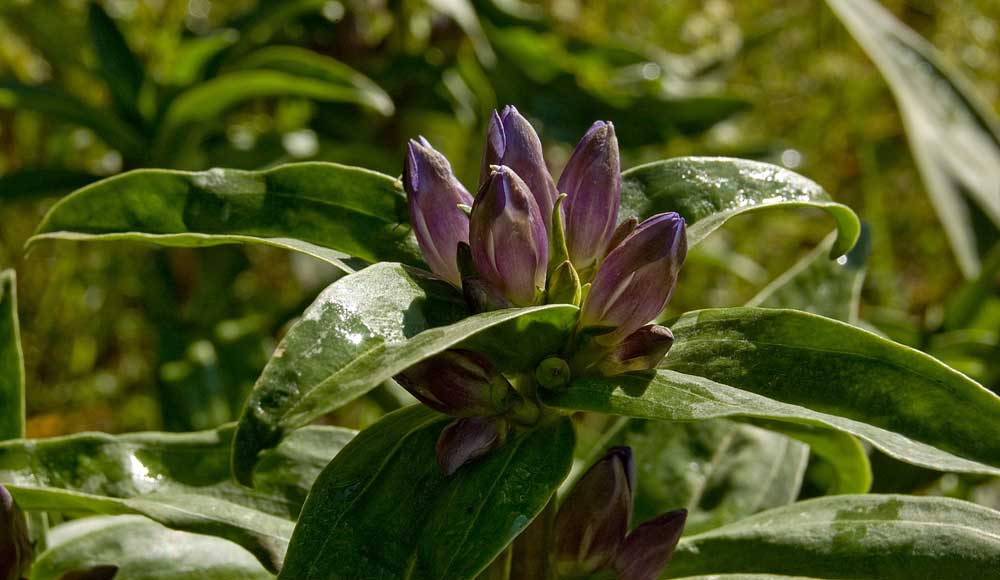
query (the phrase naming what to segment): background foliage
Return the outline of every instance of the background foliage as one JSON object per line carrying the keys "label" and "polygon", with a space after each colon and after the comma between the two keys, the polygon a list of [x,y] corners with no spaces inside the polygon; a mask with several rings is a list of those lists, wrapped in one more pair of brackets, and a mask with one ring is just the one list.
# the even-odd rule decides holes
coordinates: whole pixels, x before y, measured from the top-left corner
{"label": "background foliage", "polygon": [[[871,250],[859,317],[896,340],[932,353],[995,390],[1000,389],[1000,307],[994,274],[980,285],[984,306],[965,316],[948,309],[963,278],[913,159],[897,106],[883,77],[824,2],[694,1],[524,2],[513,0],[462,2],[399,0],[244,2],[121,1],[102,3],[109,20],[94,15],[84,2],[14,2],[0,9],[0,263],[17,269],[23,345],[29,389],[27,434],[42,437],[88,430],[209,429],[235,419],[250,386],[288,325],[339,271],[314,260],[268,247],[155,248],[140,244],[36,243],[26,256],[22,247],[59,196],[96,178],[147,165],[198,171],[217,166],[255,170],[294,160],[336,161],[399,174],[406,138],[423,133],[450,157],[464,182],[474,182],[486,113],[499,104],[514,103],[537,123],[553,165],[562,165],[576,139],[594,118],[609,118],[619,127],[625,168],[655,159],[684,155],[731,155],[780,163],[821,183],[838,201],[854,208],[869,225]],[[685,269],[671,312],[747,303],[772,280],[800,259],[808,260],[830,223],[822,214],[792,220],[776,213],[739,217],[700,246]],[[938,47],[995,110],[1000,101],[1000,6],[988,0],[884,1],[895,14]],[[927,472],[875,455],[875,491],[942,493],[1000,506],[1000,492],[973,479]],[[360,429],[399,404],[392,391],[378,390],[325,418],[330,423]],[[72,107],[54,95],[72,95]],[[117,41],[108,21],[123,31]]]}

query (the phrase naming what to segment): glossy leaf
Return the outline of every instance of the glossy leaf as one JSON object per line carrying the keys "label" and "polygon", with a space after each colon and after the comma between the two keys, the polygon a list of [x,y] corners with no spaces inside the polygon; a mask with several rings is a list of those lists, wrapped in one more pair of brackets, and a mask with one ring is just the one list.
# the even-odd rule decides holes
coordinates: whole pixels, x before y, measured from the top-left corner
{"label": "glossy leaf", "polygon": [[495,362],[520,363],[530,367],[562,345],[578,311],[574,306],[556,305],[495,311],[468,317],[461,295],[448,284],[420,271],[396,264],[382,262],[331,284],[304,313],[302,319],[287,332],[251,393],[237,433],[234,450],[234,472],[239,480],[249,484],[257,452],[275,444],[285,431],[299,427],[352,400],[423,359],[460,344],[488,355],[503,353]]}
{"label": "glossy leaf", "polygon": [[274,578],[250,553],[238,545],[220,538],[172,530],[142,516],[98,516],[72,521],[56,527],[49,534],[50,547],[37,560],[33,567],[30,580],[65,580],[65,575],[104,566],[114,566],[119,568],[113,578],[123,580],[265,580]]}
{"label": "glossy leaf", "polygon": [[696,533],[717,527],[767,509],[792,503],[798,496],[809,455],[806,445],[770,431],[722,419],[689,423],[632,420],[623,434],[623,444],[633,448],[637,469],[634,521],[641,522],[671,510],[683,507],[689,511],[684,533]]}
{"label": "glossy leaf", "polygon": [[767,573],[856,580],[937,580],[945,578],[991,578],[1000,570],[1000,513],[971,503],[943,498],[878,495],[837,496],[806,501],[768,511],[716,530],[682,539],[665,577],[683,577],[696,574],[737,573]]}
{"label": "glossy leaf", "polygon": [[257,490],[246,489],[231,480],[229,451],[233,425],[218,430],[192,434],[140,433],[124,435],[84,434],[41,440],[19,440],[0,444],[0,479],[24,509],[80,513],[117,514],[142,514],[167,526],[227,538],[247,548],[272,570],[280,564],[295,518],[316,476],[354,433],[348,430],[328,427],[311,427],[297,431],[273,450],[264,453],[259,466]]}
{"label": "glossy leaf", "polygon": [[294,432],[278,446],[262,454],[256,489],[251,490],[232,482],[230,470],[230,451],[235,425],[230,425],[217,430],[179,434],[152,432],[117,435],[86,433],[46,439],[16,440],[0,444],[0,483],[29,487],[48,488],[119,498],[139,497],[151,494],[195,494],[218,498],[290,520],[295,519],[315,478],[322,469],[353,436],[355,431],[332,427],[310,427]]}
{"label": "glossy leaf", "polygon": [[13,270],[0,271],[0,441],[24,437],[25,407],[25,376],[23,356],[20,339],[16,292],[16,276]]}
{"label": "glossy leaf", "polygon": [[[653,376],[623,375],[606,379],[593,378],[574,381],[565,392],[545,392],[542,399],[548,404],[559,408],[599,412],[641,418],[675,421],[689,421],[725,417],[746,417],[804,424],[821,428],[830,427],[852,434],[874,445],[891,456],[916,465],[946,471],[1000,475],[1000,469],[995,464],[978,462],[931,446],[925,443],[858,420],[818,411],[766,397],[701,377],[668,370],[660,370]],[[988,433],[996,424],[981,427]]]}
{"label": "glossy leaf", "polygon": [[989,248],[979,246],[971,213],[979,210],[992,221],[995,231],[1000,229],[1000,196],[996,187],[1000,180],[1000,122],[990,106],[975,95],[972,84],[955,69],[945,64],[941,55],[928,41],[906,26],[874,0],[826,0],[829,5],[873,61],[886,79],[898,103],[915,160],[961,268],[967,276],[973,277],[980,268],[979,256]]}
{"label": "glossy leaf", "polygon": [[30,242],[46,239],[134,239],[166,245],[197,246],[236,242],[263,243],[300,251],[336,264],[342,255],[323,251],[325,247],[370,261],[397,260],[420,263],[419,251],[406,223],[406,201],[396,179],[368,170],[327,163],[299,163],[259,172],[217,169],[200,172],[139,170],[112,177],[78,190],[55,205],[46,216]]}
{"label": "glossy leaf", "polygon": [[860,224],[854,212],[846,206],[833,202],[828,194],[818,184],[795,173],[773,165],[754,161],[728,158],[682,157],[642,165],[623,172],[621,217],[637,216],[640,220],[657,213],[675,211],[687,220],[689,246],[694,246],[733,217],[749,212],[770,209],[810,207],[824,210],[836,219],[839,235],[831,251],[832,258],[844,254],[853,246],[859,235]]}
{"label": "glossy leaf", "polygon": [[864,229],[857,245],[845,255],[832,260],[829,256],[837,234],[832,234],[826,238],[811,252],[765,287],[745,305],[771,308],[786,308],[809,312],[853,324],[857,322],[861,290],[866,274],[867,255],[870,249],[870,239]]}
{"label": "glossy leaf", "polygon": [[570,419],[561,416],[511,438],[498,450],[446,478],[434,460],[434,446],[441,429],[451,420],[419,405],[390,414],[362,433],[340,453],[318,479],[301,515],[280,577],[298,580],[324,579],[389,578],[466,580],[474,578],[521,532],[544,507],[570,469],[575,439]]}
{"label": "glossy leaf", "polygon": [[140,158],[144,156],[147,149],[142,135],[124,121],[114,115],[93,107],[71,95],[54,88],[25,85],[9,80],[0,82],[0,108],[34,111],[51,118],[90,129],[110,146],[120,150],[126,158]]}
{"label": "glossy leaf", "polygon": [[661,367],[699,376],[775,400],[869,424],[994,468],[1000,467],[1000,397],[929,356],[857,328],[825,318],[796,311],[736,308],[697,311],[684,315],[671,326],[677,340]]}
{"label": "glossy leaf", "polygon": [[98,2],[91,2],[89,8],[88,27],[99,65],[99,71],[107,84],[118,107],[137,119],[139,110],[139,96],[145,76],[144,67],[128,46],[123,34],[114,21],[104,10]]}

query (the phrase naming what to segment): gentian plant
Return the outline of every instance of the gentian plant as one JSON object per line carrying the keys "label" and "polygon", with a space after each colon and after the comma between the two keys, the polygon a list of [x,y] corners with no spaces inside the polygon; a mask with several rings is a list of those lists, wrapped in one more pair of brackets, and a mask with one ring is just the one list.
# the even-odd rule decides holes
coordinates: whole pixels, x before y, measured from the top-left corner
{"label": "gentian plant", "polygon": [[[0,428],[0,481],[28,515],[38,551],[30,579],[145,577],[183,561],[212,578],[464,580],[697,580],[993,578],[1000,569],[1000,514],[986,507],[947,498],[873,493],[869,449],[926,470],[1000,476],[1000,398],[936,359],[863,329],[857,317],[857,289],[863,276],[863,252],[853,249],[862,229],[856,215],[803,176],[765,163],[727,158],[675,158],[622,170],[614,124],[598,120],[587,130],[556,181],[550,173],[540,137],[515,107],[506,107],[489,121],[477,184],[463,184],[428,139],[416,137],[406,149],[401,178],[332,163],[289,164],[258,172],[218,169],[202,172],[138,170],[81,189],[51,208],[33,240],[140,240],[164,245],[261,244],[297,251],[331,266],[339,275],[286,331],[249,395],[239,423],[203,433],[85,434],[42,441],[22,439],[20,412]],[[665,313],[689,252],[729,219],[746,213],[799,208],[821,210],[836,220],[836,230],[818,250],[743,307]],[[12,272],[0,277],[0,400],[17,402],[24,395]],[[310,424],[364,396],[387,412],[362,431]],[[44,530],[44,514],[99,514]]]}

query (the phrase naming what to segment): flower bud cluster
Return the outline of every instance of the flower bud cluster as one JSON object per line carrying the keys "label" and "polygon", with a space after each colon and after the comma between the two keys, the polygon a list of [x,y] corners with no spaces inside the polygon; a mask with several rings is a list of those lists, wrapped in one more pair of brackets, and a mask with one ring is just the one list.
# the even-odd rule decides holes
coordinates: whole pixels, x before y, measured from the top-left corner
{"label": "flower bud cluster", "polygon": [[635,469],[631,449],[627,447],[616,447],[611,449],[602,459],[589,469],[570,492],[556,515],[555,528],[555,567],[559,578],[567,579],[588,577],[603,572],[613,572],[619,580],[657,580],[665,569],[681,536],[687,516],[685,509],[668,512],[641,524],[629,533],[635,482]]}
{"label": "flower bud cluster", "polygon": [[[598,121],[584,134],[556,183],[545,164],[541,142],[533,127],[513,106],[493,113],[487,131],[476,196],[471,196],[454,174],[448,160],[421,137],[409,143],[402,180],[407,193],[412,226],[427,264],[436,275],[460,289],[473,312],[556,303],[580,305],[579,322],[567,349],[554,359],[536,375],[546,389],[565,385],[573,375],[610,375],[654,369],[670,348],[674,338],[668,328],[649,323],[663,311],[672,294],[687,251],[684,219],[674,212],[655,215],[642,222],[630,217],[619,223],[622,189],[618,142],[612,122]],[[506,433],[506,417],[531,415],[534,403],[521,395],[484,357],[469,351],[448,351],[413,367],[397,378],[412,394],[431,407],[460,418],[443,432],[438,446],[439,461],[448,472],[499,445]]]}

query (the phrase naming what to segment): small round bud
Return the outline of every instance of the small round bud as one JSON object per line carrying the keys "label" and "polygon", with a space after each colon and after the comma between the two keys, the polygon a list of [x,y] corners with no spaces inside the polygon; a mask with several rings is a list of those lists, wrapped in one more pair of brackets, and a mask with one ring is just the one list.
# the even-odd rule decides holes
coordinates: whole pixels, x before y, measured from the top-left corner
{"label": "small round bud", "polygon": [[566,386],[571,378],[570,367],[566,361],[557,357],[550,357],[543,360],[538,366],[535,371],[535,375],[536,379],[541,386],[548,389],[558,389]]}

